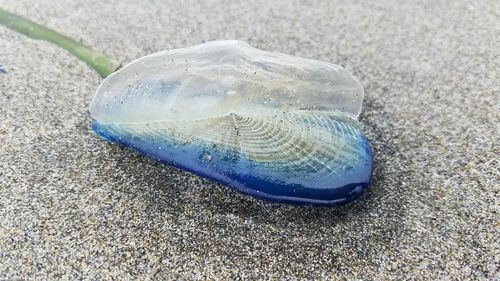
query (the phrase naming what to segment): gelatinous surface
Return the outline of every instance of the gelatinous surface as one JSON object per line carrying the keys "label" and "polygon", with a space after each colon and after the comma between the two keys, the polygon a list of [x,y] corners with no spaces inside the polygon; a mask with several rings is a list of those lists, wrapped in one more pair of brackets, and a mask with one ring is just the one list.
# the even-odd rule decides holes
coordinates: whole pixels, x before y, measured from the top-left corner
{"label": "gelatinous surface", "polygon": [[92,102],[90,110],[94,120],[93,129],[102,137],[137,149],[164,162],[221,182],[238,190],[259,197],[288,203],[327,205],[345,203],[358,197],[371,181],[372,159],[370,148],[360,126],[355,120],[361,109],[363,89],[353,76],[338,65],[259,50],[239,41],[214,41],[193,47],[161,52],[136,60],[103,81]]}

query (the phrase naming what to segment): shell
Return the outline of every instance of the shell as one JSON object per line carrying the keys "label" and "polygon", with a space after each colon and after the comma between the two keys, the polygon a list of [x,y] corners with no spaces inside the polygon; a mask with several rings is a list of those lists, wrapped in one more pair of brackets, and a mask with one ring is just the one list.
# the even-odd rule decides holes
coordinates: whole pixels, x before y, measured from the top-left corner
{"label": "shell", "polygon": [[98,89],[90,108],[95,132],[105,139],[132,147],[164,162],[217,181],[253,196],[288,203],[323,205],[333,205],[348,202],[358,197],[369,184],[372,174],[372,154],[368,143],[356,119],[361,109],[364,89],[351,74],[338,65],[259,50],[239,41],[212,41],[198,46],[161,52],[138,59],[107,78]]}

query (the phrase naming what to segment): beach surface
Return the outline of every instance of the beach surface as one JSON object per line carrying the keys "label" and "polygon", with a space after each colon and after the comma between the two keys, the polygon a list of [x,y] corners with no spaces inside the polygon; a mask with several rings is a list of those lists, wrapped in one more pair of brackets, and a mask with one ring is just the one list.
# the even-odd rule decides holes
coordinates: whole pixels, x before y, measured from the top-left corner
{"label": "beach surface", "polygon": [[356,202],[337,208],[318,208],[277,205],[251,198],[226,187],[162,164],[135,151],[100,139],[92,131],[88,106],[101,80],[96,72],[64,50],[47,42],[34,40],[0,26],[0,120],[0,279],[177,279],[341,279],[378,280],[401,279],[500,279],[500,131],[500,1],[391,1],[146,1],[55,1],[0,0],[0,7],[45,25],[126,63],[157,51],[190,46],[217,39],[236,39],[246,41],[257,48],[337,63],[350,71],[361,81],[366,93],[360,121],[372,146],[375,164],[372,187]]}

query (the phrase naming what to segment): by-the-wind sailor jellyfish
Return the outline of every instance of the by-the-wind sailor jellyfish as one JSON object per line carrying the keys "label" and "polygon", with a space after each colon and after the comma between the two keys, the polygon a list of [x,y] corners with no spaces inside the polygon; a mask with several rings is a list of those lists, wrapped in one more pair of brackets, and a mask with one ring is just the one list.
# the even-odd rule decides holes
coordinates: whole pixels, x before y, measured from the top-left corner
{"label": "by-the-wind sailor jellyfish", "polygon": [[320,205],[334,205],[348,202],[358,197],[368,187],[372,173],[372,154],[368,143],[356,118],[360,112],[363,98],[363,88],[355,78],[340,66],[324,62],[259,50],[239,41],[214,41],[192,47],[161,52],[138,59],[105,79],[99,87],[90,107],[95,132],[103,138],[134,148],[161,161],[222,183],[250,195],[281,202]]}

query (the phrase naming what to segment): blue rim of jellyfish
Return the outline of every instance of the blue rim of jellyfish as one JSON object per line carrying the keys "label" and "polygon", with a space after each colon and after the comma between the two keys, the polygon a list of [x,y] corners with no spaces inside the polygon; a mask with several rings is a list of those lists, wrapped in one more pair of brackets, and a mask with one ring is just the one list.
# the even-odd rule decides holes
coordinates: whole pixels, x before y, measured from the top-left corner
{"label": "blue rim of jellyfish", "polygon": [[[236,155],[233,151],[217,147],[218,153],[211,151],[212,161],[204,161],[203,156],[207,148],[198,143],[180,145],[170,140],[146,141],[132,137],[122,136],[111,129],[109,124],[102,124],[93,119],[92,126],[93,130],[102,138],[111,142],[115,142],[140,151],[150,157],[167,164],[228,186],[242,193],[273,202],[298,205],[329,206],[342,205],[350,202],[360,197],[369,186],[373,175],[373,167],[372,152],[366,137],[362,135],[359,142],[369,161],[360,168],[369,174],[368,180],[350,183],[339,187],[329,188],[312,188],[297,184],[286,183],[282,181],[268,180],[264,178],[254,176],[248,171],[241,171],[241,173],[234,173],[228,172],[227,158]],[[237,156],[239,162],[247,162],[247,166],[259,165],[239,154]],[[215,166],[226,166],[219,169]]]}

